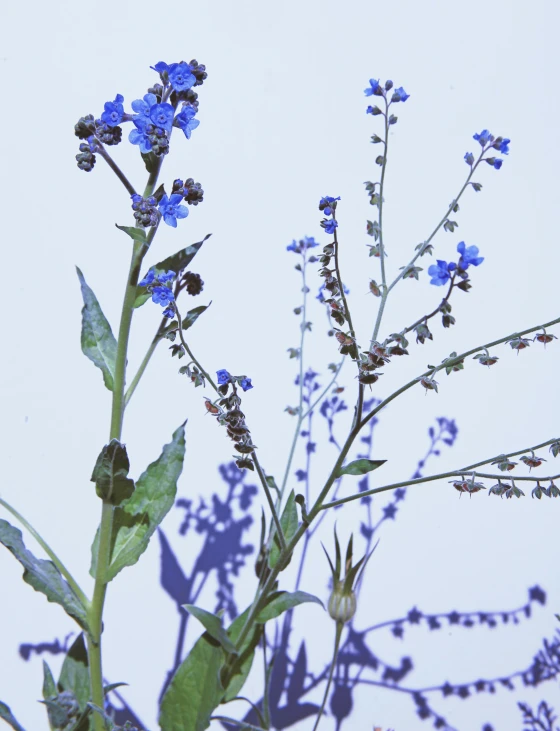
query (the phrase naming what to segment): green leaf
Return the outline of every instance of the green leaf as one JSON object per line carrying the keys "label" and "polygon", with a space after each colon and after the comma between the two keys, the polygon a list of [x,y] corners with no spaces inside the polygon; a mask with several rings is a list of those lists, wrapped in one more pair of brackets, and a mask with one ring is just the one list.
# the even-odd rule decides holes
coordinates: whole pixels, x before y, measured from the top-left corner
{"label": "green leaf", "polygon": [[[227,703],[234,699],[240,692],[250,672],[254,658],[255,649],[259,642],[263,631],[262,625],[254,624],[253,628],[248,634],[238,652],[238,656],[232,668],[232,677],[226,689],[222,702]],[[248,607],[241,615],[236,618],[227,631],[232,643],[236,643],[240,633],[245,624],[246,619],[252,607]]]}
{"label": "green leaf", "polygon": [[127,226],[122,226],[115,224],[118,229],[124,232],[134,240],[147,245],[147,236],[145,231],[143,228],[139,228]]}
{"label": "green leaf", "polygon": [[76,267],[80,283],[84,305],[82,312],[81,346],[83,352],[102,372],[105,385],[109,390],[113,390],[117,345],[110,326],[102,311],[98,301],[93,292],[86,282],[80,269]]}
{"label": "green leaf", "polygon": [[[292,490],[289,496],[280,520],[280,522],[285,539],[287,544],[292,539],[298,528],[298,516],[294,490]],[[274,568],[278,561],[280,554],[281,546],[276,534],[270,550],[268,562],[270,568]]]}
{"label": "green leaf", "polygon": [[363,475],[378,468],[384,464],[387,460],[379,460],[359,459],[349,463],[345,466],[338,469],[336,473],[335,477],[338,478],[345,474],[352,475]]}
{"label": "green leaf", "polygon": [[7,722],[15,731],[25,731],[15,718],[11,712],[10,708],[4,703],[0,701],[0,718]]}
{"label": "green leaf", "polygon": [[96,492],[99,497],[106,502],[117,506],[124,500],[129,498],[134,491],[134,481],[127,477],[130,467],[126,447],[116,439],[112,439],[109,445],[105,445],[98,457],[92,474],[91,481],[96,483]]}
{"label": "green leaf", "polygon": [[[206,306],[200,306],[190,309],[182,320],[182,329],[185,330],[189,329],[196,321],[201,314],[210,306],[211,302]],[[163,332],[161,335],[162,338],[166,338],[167,334],[178,329],[178,323],[175,319]]]}
{"label": "green leaf", "polygon": [[[168,257],[162,261],[152,266],[148,271],[154,271],[155,274],[169,271],[173,271],[177,274],[182,270],[187,267],[203,244],[212,234],[207,234],[202,241],[193,244]],[[137,295],[134,304],[135,308],[139,307],[145,303],[151,296],[146,287],[137,287]]]}
{"label": "green leaf", "polygon": [[57,689],[55,681],[49,666],[45,660],[43,660],[43,684],[42,691],[43,699],[47,699],[53,697],[57,695]]}
{"label": "green leaf", "polygon": [[23,575],[24,581],[47,597],[48,601],[61,605],[69,616],[73,617],[82,628],[88,629],[87,620],[87,613],[85,608],[78,597],[64,579],[52,561],[36,558],[31,552],[26,549],[22,539],[22,532],[4,520],[0,518],[0,543],[7,547],[25,569]]}
{"label": "green leaf", "polygon": [[90,698],[90,684],[88,658],[87,652],[84,640],[84,634],[80,633],[70,648],[66,656],[62,666],[58,682],[59,691],[71,691],[74,695],[79,705],[81,711],[84,711]]}
{"label": "green leaf", "polygon": [[182,607],[197,619],[198,619],[207,631],[223,648],[227,653],[238,654],[237,650],[223,627],[221,619],[215,615],[202,609],[190,604],[183,604]]}
{"label": "green leaf", "polygon": [[141,156],[144,162],[146,169],[148,173],[152,173],[156,171],[160,163],[160,161],[156,155],[152,152],[147,153],[141,153]]}
{"label": "green leaf", "polygon": [[204,731],[210,724],[210,715],[221,702],[224,692],[220,679],[220,673],[227,657],[221,646],[207,632],[202,635],[175,673],[163,697],[160,708],[159,724],[162,731]]}
{"label": "green leaf", "polygon": [[[111,560],[105,580],[110,582],[124,567],[134,565],[147,547],[151,537],[174,503],[177,487],[177,481],[182,471],[185,452],[185,431],[183,425],[174,432],[171,442],[163,447],[160,457],[150,465],[137,481],[135,492],[114,511]],[[92,545],[92,564],[90,574],[95,577],[99,536],[99,530]]]}
{"label": "green leaf", "polygon": [[272,600],[257,616],[255,622],[263,624],[272,619],[276,618],[289,609],[304,603],[317,603],[324,609],[323,604],[319,598],[311,594],[301,591],[294,592],[278,592],[273,596]]}

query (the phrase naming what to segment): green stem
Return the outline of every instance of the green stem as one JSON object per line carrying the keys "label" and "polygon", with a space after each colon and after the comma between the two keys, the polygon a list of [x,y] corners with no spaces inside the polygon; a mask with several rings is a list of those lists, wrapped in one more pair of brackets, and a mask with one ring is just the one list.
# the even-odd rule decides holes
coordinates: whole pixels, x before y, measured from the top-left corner
{"label": "green stem", "polygon": [[68,570],[52,549],[40,535],[23,516],[8,503],[0,498],[0,504],[14,516],[27,530],[35,539],[53,562],[60,572],[66,579],[69,585],[80,600],[86,610],[89,608],[90,604],[89,600],[76,581]]}
{"label": "green stem", "polygon": [[341,636],[344,625],[342,622],[337,622],[336,627],[335,640],[332,661],[330,667],[328,679],[321,707],[317,716],[313,731],[317,731],[321,719],[323,714],[331,684],[338,654]]}
{"label": "green stem", "polygon": [[204,369],[195,357],[184,338],[183,333],[182,319],[178,311],[178,307],[175,305],[175,312],[178,322],[179,327],[177,331],[182,344],[191,359],[192,362],[197,366],[199,370],[209,383],[216,392],[219,393],[216,385],[212,379]]}
{"label": "green stem", "polygon": [[281,549],[282,550],[286,549],[286,544],[284,535],[274,502],[267,482],[266,477],[259,462],[255,452],[253,451],[251,455],[252,460],[255,466],[265,493],[272,515],[272,517],[276,530]]}
{"label": "green stem", "polygon": [[[103,709],[104,705],[103,677],[101,651],[102,618],[107,586],[106,576],[111,557],[111,546],[114,506],[104,502],[102,507],[94,591],[89,616],[91,632],[88,636],[88,654],[90,670],[91,698],[93,703]],[[130,266],[122,309],[117,348],[109,439],[121,440],[123,415],[125,402],[124,392],[128,344],[140,270],[145,249],[141,243],[134,242]],[[104,731],[104,720],[99,714],[94,714],[93,721],[95,731]]]}

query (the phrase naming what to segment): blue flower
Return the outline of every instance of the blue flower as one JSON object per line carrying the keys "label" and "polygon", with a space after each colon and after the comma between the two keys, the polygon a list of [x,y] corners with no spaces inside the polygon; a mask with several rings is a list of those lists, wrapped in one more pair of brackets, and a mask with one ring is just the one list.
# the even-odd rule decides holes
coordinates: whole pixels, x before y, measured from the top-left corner
{"label": "blue flower", "polygon": [[217,371],[217,380],[219,385],[223,385],[227,383],[231,382],[231,376],[227,370],[223,369]]}
{"label": "blue flower", "polygon": [[164,283],[169,282],[174,280],[176,276],[176,274],[173,270],[169,270],[165,273],[158,274],[158,278],[159,282]]}
{"label": "blue flower", "polygon": [[182,109],[182,110],[175,118],[173,122],[173,126],[180,128],[184,133],[187,139],[190,139],[192,130],[196,129],[200,123],[198,119],[194,119],[197,110],[189,104],[185,104]]}
{"label": "blue flower", "polygon": [[450,272],[454,271],[457,265],[453,263],[448,263],[442,260],[437,260],[437,264],[431,265],[428,270],[428,275],[432,277],[430,283],[437,286],[444,285],[450,278]]}
{"label": "blue flower", "polygon": [[159,304],[166,307],[171,304],[174,300],[174,295],[172,291],[169,287],[165,286],[155,286],[152,290],[152,300],[155,304]]}
{"label": "blue flower", "polygon": [[503,154],[509,154],[509,143],[512,141],[508,138],[504,138],[500,143],[499,148],[500,153]]}
{"label": "blue flower", "polygon": [[369,105],[366,110],[366,113],[369,114],[373,114],[374,109],[373,106]]}
{"label": "blue flower", "polygon": [[151,124],[150,111],[157,103],[157,98],[154,93],[149,93],[144,95],[143,99],[134,100],[131,105],[133,111],[137,113],[133,118],[133,121],[138,120],[138,121],[142,120],[144,124]]}
{"label": "blue flower", "polygon": [[165,223],[175,228],[177,225],[177,219],[182,219],[187,217],[189,212],[187,207],[180,204],[183,199],[181,195],[177,194],[173,194],[169,197],[165,194],[164,194],[159,204],[159,210],[164,219]]}
{"label": "blue flower", "polygon": [[152,144],[149,136],[146,131],[147,123],[140,117],[134,117],[133,122],[136,128],[131,130],[129,134],[129,140],[132,144],[139,145],[140,152],[147,155],[152,149]]}
{"label": "blue flower", "polygon": [[163,62],[159,62],[154,66],[149,67],[154,70],[160,74],[160,75],[168,71],[169,68],[167,64]]}
{"label": "blue flower", "polygon": [[113,102],[106,102],[104,105],[104,111],[101,116],[101,119],[107,126],[112,127],[118,126],[122,122],[124,115],[124,108],[122,103],[124,99],[123,95],[117,94]]}
{"label": "blue flower", "polygon": [[500,159],[495,159],[493,163],[493,167],[498,170],[500,169],[503,163],[504,162]]}
{"label": "blue flower", "polygon": [[465,270],[470,266],[468,265],[479,266],[484,261],[484,257],[478,257],[479,249],[475,246],[466,247],[464,241],[462,241],[457,246],[457,251],[461,254],[458,264],[460,269]]}
{"label": "blue flower", "polygon": [[322,222],[321,223],[326,232],[330,234],[334,234],[335,230],[338,226],[338,222],[334,219],[330,219]]}
{"label": "blue flower", "polygon": [[391,101],[395,102],[404,102],[411,96],[406,93],[402,86],[394,90]]}
{"label": "blue flower", "polygon": [[168,72],[169,80],[173,89],[178,92],[190,89],[196,83],[196,77],[192,74],[192,70],[190,65],[184,62],[176,63],[168,65]]}
{"label": "blue flower", "polygon": [[169,306],[162,312],[163,317],[170,318],[174,317],[175,313],[174,307],[170,306]]}
{"label": "blue flower", "polygon": [[474,164],[474,155],[471,153],[469,152],[465,154],[464,158],[465,162],[471,166]]}
{"label": "blue flower", "polygon": [[299,248],[298,245],[294,239],[291,244],[286,247],[287,252],[288,251],[299,252]]}
{"label": "blue flower", "polygon": [[138,286],[143,287],[147,287],[153,283],[155,278],[155,273],[153,269],[150,269],[147,274],[142,281],[139,282]]}
{"label": "blue flower", "polygon": [[489,130],[485,129],[479,134],[475,134],[472,138],[478,141],[483,148],[491,140],[492,136]]}
{"label": "blue flower", "polygon": [[325,215],[329,216],[333,213],[335,206],[331,206],[330,204],[342,199],[339,197],[326,196],[321,199],[319,205],[319,210],[324,211]]}
{"label": "blue flower", "polygon": [[370,79],[369,82],[370,86],[363,91],[366,96],[377,95],[381,95],[382,93],[381,87],[378,80]]}
{"label": "blue flower", "polygon": [[170,133],[173,122],[174,109],[172,105],[167,103],[162,103],[160,104],[156,104],[150,108],[150,119],[154,125],[160,127]]}
{"label": "blue flower", "polygon": [[252,388],[253,388],[253,386],[250,378],[246,377],[242,379],[240,383],[241,387],[245,392]]}

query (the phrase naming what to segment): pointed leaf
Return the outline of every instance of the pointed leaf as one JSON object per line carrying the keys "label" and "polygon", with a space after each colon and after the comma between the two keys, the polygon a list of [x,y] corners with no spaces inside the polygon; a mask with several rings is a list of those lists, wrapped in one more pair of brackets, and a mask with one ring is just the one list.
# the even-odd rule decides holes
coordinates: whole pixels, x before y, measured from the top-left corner
{"label": "pointed leaf", "polygon": [[124,232],[134,240],[147,245],[147,236],[145,231],[143,228],[139,228],[127,226],[123,226],[115,224],[118,229]]}
{"label": "pointed leaf", "polygon": [[[248,634],[239,650],[239,654],[233,667],[233,674],[231,680],[226,689],[222,702],[226,703],[237,697],[243,686],[250,672],[254,658],[255,649],[259,642],[262,635],[262,626],[255,624],[252,629]],[[228,634],[233,644],[236,643],[240,633],[244,627],[246,619],[252,607],[248,607],[242,614],[235,619],[228,629]]]}
{"label": "pointed leaf", "polygon": [[92,474],[91,481],[96,483],[96,492],[99,497],[106,502],[117,506],[124,500],[130,497],[134,490],[134,481],[127,477],[130,465],[125,445],[121,444],[117,439],[112,439],[110,443],[104,446],[98,457]]}
{"label": "pointed leaf", "polygon": [[102,311],[95,295],[86,282],[80,269],[76,267],[80,283],[84,305],[82,312],[81,346],[83,352],[102,372],[105,385],[109,390],[113,390],[117,345],[110,326]]}
{"label": "pointed leaf", "polygon": [[26,549],[22,539],[22,532],[4,520],[0,518],[0,543],[7,547],[25,569],[23,575],[24,581],[47,597],[48,601],[61,605],[64,609],[82,628],[87,629],[87,613],[85,608],[78,597],[62,576],[52,561],[36,558],[31,552]]}
{"label": "pointed leaf", "polygon": [[278,592],[274,595],[272,600],[257,616],[255,621],[262,624],[281,615],[285,611],[303,603],[316,603],[325,609],[320,599],[313,595],[302,591],[294,592]]}
{"label": "pointed leaf", "polygon": [[57,695],[57,689],[55,681],[49,666],[47,662],[43,659],[43,684],[42,691],[43,699],[47,699],[53,697]]}
{"label": "pointed leaf", "polygon": [[[105,580],[110,581],[126,566],[134,565],[147,547],[151,537],[174,503],[177,487],[177,481],[182,471],[185,452],[185,431],[183,425],[174,432],[171,443],[165,445],[159,458],[149,466],[137,481],[135,492],[114,511],[111,560]],[[92,566],[89,572],[95,577],[99,536],[99,531],[92,547]]]}
{"label": "pointed leaf", "polygon": [[[178,273],[187,267],[203,244],[212,234],[207,234],[203,240],[191,245],[168,257],[162,261],[150,267],[149,271],[154,271],[155,274],[170,271]],[[135,308],[139,307],[145,303],[151,296],[146,287],[137,287],[137,295],[134,304]]]}
{"label": "pointed leaf", "polygon": [[192,604],[183,604],[182,607],[197,619],[198,619],[207,631],[223,648],[227,653],[234,654],[238,654],[237,649],[228,636],[223,626],[220,618],[213,614]]}
{"label": "pointed leaf", "polygon": [[[182,326],[183,330],[189,329],[196,321],[201,314],[210,306],[211,302],[206,306],[200,306],[190,309],[182,320]],[[166,328],[161,335],[162,339],[166,337],[167,333],[178,329],[178,322],[175,320]]]}
{"label": "pointed leaf", "polygon": [[7,705],[0,701],[0,719],[5,721],[16,731],[25,731],[12,714],[10,709]]}
{"label": "pointed leaf", "polygon": [[66,656],[62,666],[58,682],[60,691],[71,691],[74,695],[79,705],[81,711],[85,710],[90,697],[90,685],[88,657],[83,633],[80,633],[70,648]]}
{"label": "pointed leaf", "polygon": [[379,460],[359,459],[350,463],[343,467],[339,468],[336,474],[337,478],[345,474],[352,475],[363,475],[378,468],[386,462],[386,460]]}
{"label": "pointed leaf", "polygon": [[162,731],[204,731],[210,724],[210,718],[215,708],[220,704],[224,691],[220,679],[220,673],[225,662],[226,655],[220,644],[213,639],[208,633],[204,633],[196,643],[175,673],[163,697],[160,708],[159,724]]}
{"label": "pointed leaf", "polygon": [[[280,524],[287,544],[290,541],[296,532],[299,524],[298,520],[298,516],[294,490],[292,490],[289,496],[280,520]],[[281,549],[279,540],[276,534],[270,550],[268,563],[270,568],[274,568],[278,561]]]}

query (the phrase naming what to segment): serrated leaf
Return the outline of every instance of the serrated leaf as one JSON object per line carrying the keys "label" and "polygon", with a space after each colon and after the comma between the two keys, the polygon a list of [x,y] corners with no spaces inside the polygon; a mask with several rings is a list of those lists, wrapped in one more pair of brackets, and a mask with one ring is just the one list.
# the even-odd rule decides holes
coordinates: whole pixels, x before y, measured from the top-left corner
{"label": "serrated leaf", "polygon": [[161,701],[159,721],[160,728],[164,731],[204,731],[210,724],[210,717],[215,709],[221,702],[224,692],[220,679],[220,673],[225,662],[226,655],[220,644],[213,639],[208,633],[204,633],[199,639],[176,671]]}
{"label": "serrated leaf", "polygon": [[[125,566],[134,565],[147,547],[151,537],[174,503],[177,487],[177,481],[182,471],[185,452],[185,432],[183,425],[174,432],[171,442],[163,447],[160,457],[150,465],[137,481],[135,492],[114,511],[111,560],[105,579],[110,582]],[[95,577],[99,534],[99,530],[92,545],[92,564],[90,574]]]}
{"label": "serrated leaf", "polygon": [[76,267],[80,283],[84,305],[82,312],[81,347],[83,352],[102,372],[105,385],[109,390],[113,390],[117,345],[110,326],[102,311],[96,296],[86,282],[80,269]]}
{"label": "serrated leaf", "polygon": [[[155,274],[170,271],[177,273],[187,267],[203,244],[212,234],[207,234],[203,240],[191,245],[168,257],[162,261],[152,266],[148,271],[154,271]],[[145,303],[151,296],[146,287],[137,287],[137,295],[134,304],[135,308],[139,307]]]}
{"label": "serrated leaf", "polygon": [[45,700],[52,697],[57,695],[57,689],[55,681],[49,666],[47,662],[43,659],[43,678],[42,695]]}
{"label": "serrated leaf", "polygon": [[4,703],[0,701],[0,718],[7,722],[15,731],[25,731],[13,715],[9,706]]}
{"label": "serrated leaf", "polygon": [[123,226],[116,224],[115,225],[118,229],[124,232],[134,240],[147,245],[147,236],[145,231],[143,228],[139,228],[127,226]]}
{"label": "serrated leaf", "polygon": [[213,614],[192,604],[183,604],[182,607],[199,621],[213,638],[218,641],[226,652],[232,654],[238,654],[237,649],[230,639],[223,626],[220,618]]}
{"label": "serrated leaf", "polygon": [[24,581],[47,597],[48,601],[61,605],[69,616],[73,618],[83,629],[88,629],[86,609],[78,597],[62,576],[53,562],[49,560],[38,559],[31,552],[26,549],[22,539],[22,532],[4,520],[0,518],[0,541],[15,557],[21,563],[25,570],[23,576]]}
{"label": "serrated leaf", "polygon": [[268,604],[257,616],[255,620],[258,623],[263,624],[268,621],[276,618],[286,611],[303,603],[317,603],[324,609],[322,601],[317,597],[311,594],[302,591],[290,592],[282,592],[276,593]]}
{"label": "serrated leaf", "polygon": [[336,473],[335,477],[338,478],[345,474],[352,475],[364,475],[378,468],[384,464],[387,460],[380,460],[358,459],[338,469]]}
{"label": "serrated leaf", "polygon": [[64,660],[59,677],[58,684],[60,691],[71,691],[74,695],[79,705],[81,711],[85,710],[90,697],[90,683],[88,657],[83,633],[80,633],[70,648]]}
{"label": "serrated leaf", "polygon": [[[285,539],[287,544],[292,539],[298,527],[298,516],[295,498],[295,493],[293,489],[289,496],[280,520],[280,522]],[[268,563],[270,568],[274,568],[278,561],[280,555],[281,547],[277,535],[275,535],[269,554]]]}
{"label": "serrated leaf", "polygon": [[117,439],[112,439],[110,443],[104,446],[98,457],[92,474],[91,481],[96,483],[96,495],[106,502],[117,506],[124,500],[129,498],[134,491],[134,481],[127,477],[130,465],[125,445],[121,444]]}

